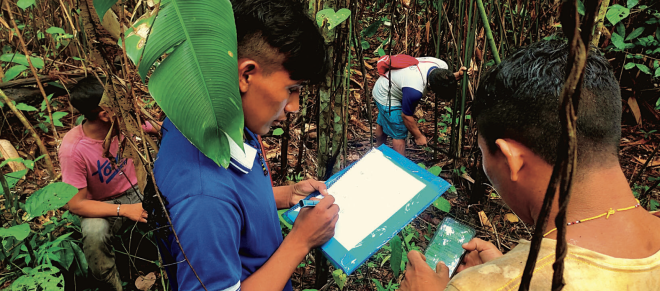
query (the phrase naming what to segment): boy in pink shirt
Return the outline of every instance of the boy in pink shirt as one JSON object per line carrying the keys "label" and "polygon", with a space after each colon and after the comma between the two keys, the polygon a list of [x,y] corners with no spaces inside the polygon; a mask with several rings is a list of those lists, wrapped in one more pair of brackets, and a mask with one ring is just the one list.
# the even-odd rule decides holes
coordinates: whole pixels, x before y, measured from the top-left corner
{"label": "boy in pink shirt", "polygon": [[[137,187],[137,179],[132,159],[118,159],[118,137],[113,137],[109,153],[114,156],[116,167],[113,167],[111,161],[103,156],[103,142],[111,126],[112,113],[104,110],[99,106],[104,90],[103,86],[95,77],[89,77],[80,81],[70,95],[70,103],[86,117],[83,123],[75,127],[64,136],[59,152],[59,156],[63,181],[78,188],[79,192],[69,201],[68,205],[71,212],[82,216],[83,250],[93,277],[99,281],[107,290],[122,290],[121,281],[115,265],[114,253],[112,249],[112,239],[124,223],[146,222],[147,215],[142,206],[142,196]],[[153,127],[147,122],[143,129],[148,132],[154,132]]]}

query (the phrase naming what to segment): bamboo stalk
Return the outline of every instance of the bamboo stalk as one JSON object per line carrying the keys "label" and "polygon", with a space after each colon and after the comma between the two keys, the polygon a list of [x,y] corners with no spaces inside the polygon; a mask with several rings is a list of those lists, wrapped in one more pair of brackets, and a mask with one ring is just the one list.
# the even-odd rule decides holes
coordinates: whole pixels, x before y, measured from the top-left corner
{"label": "bamboo stalk", "polygon": [[[483,24],[487,38],[487,40],[495,60],[496,64],[500,64],[501,60],[493,37],[491,28],[490,26],[488,17],[487,17],[483,3],[483,0],[477,0],[477,4]],[[485,59],[485,52],[484,57]]]}
{"label": "bamboo stalk", "polygon": [[[462,83],[462,89],[459,118],[457,123],[458,125],[455,132],[451,133],[456,135],[455,157],[460,158],[462,153],[462,145],[464,133],[465,112],[469,85],[469,75],[464,73]],[[468,18],[468,34],[466,38],[466,46],[464,50],[465,52],[464,65],[469,68],[471,65],[471,60],[474,50],[474,46],[476,30],[476,17],[474,17],[474,0],[470,0],[469,5],[467,8],[469,13]]]}
{"label": "bamboo stalk", "polygon": [[39,136],[35,130],[21,111],[17,109],[10,98],[0,89],[0,95],[5,103],[9,106],[13,113],[17,116],[24,126],[25,128],[29,130],[34,139],[37,144],[39,149],[44,156],[45,163],[51,179],[55,177],[54,167],[48,151]]}
{"label": "bamboo stalk", "polygon": [[438,0],[438,8],[439,6],[438,13],[438,27],[437,31],[436,48],[436,53],[435,57],[438,58],[440,57],[440,49],[441,35],[442,15],[442,8],[444,0]]}

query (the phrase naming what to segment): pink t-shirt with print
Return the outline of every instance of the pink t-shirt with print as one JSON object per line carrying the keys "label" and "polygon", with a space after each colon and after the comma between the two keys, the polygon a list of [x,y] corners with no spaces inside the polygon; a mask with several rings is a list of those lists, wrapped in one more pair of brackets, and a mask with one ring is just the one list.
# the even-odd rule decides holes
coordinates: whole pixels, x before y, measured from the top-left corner
{"label": "pink t-shirt with print", "polygon": [[[117,195],[131,188],[131,185],[137,185],[137,179],[134,166],[132,159],[124,159],[117,161],[115,170],[112,168],[109,159],[103,158],[103,140],[98,140],[87,137],[84,133],[82,125],[78,125],[66,134],[63,139],[59,152],[59,156],[63,182],[73,185],[79,189],[87,188],[89,192],[87,199],[98,200],[103,200]],[[117,156],[118,148],[118,140],[116,136],[112,142],[110,148],[110,152],[113,156]],[[146,130],[153,127],[148,123],[142,127]]]}

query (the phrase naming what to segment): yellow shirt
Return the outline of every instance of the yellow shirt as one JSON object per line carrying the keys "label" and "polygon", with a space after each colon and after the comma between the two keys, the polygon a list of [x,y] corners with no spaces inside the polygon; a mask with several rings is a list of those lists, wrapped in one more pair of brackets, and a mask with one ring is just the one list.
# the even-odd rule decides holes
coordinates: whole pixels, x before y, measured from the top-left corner
{"label": "yellow shirt", "polygon": [[[565,265],[564,278],[566,285],[563,290],[567,291],[572,290],[660,290],[660,251],[649,257],[641,259],[625,259],[612,257],[569,244]],[[449,283],[446,290],[518,290],[524,268],[531,244],[528,240],[521,240],[520,244],[504,256],[487,263],[467,269],[455,276]],[[551,290],[556,241],[551,239],[544,239],[539,254],[530,290]]]}

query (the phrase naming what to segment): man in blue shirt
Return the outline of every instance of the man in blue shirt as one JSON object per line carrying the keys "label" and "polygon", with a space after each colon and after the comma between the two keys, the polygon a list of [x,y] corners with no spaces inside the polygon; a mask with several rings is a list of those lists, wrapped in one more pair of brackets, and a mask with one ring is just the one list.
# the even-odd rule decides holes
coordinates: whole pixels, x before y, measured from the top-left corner
{"label": "man in blue shirt", "polygon": [[[324,41],[313,22],[305,14],[302,6],[291,0],[232,0],[237,30],[239,86],[245,120],[244,152],[230,139],[231,161],[229,169],[220,168],[189,142],[168,119],[163,123],[163,139],[154,171],[158,187],[169,203],[167,207],[180,242],[196,273],[184,263],[177,266],[175,270],[169,269],[173,290],[202,290],[197,274],[208,290],[292,290],[290,276],[311,249],[320,246],[333,236],[339,209],[322,182],[307,180],[291,186],[272,187],[269,170],[265,162],[258,136],[268,133],[272,124],[286,119],[286,114],[299,110],[299,95],[303,81],[315,82],[322,79],[327,69]],[[317,189],[325,196],[316,207],[301,211],[290,233],[283,240],[276,209],[288,208]],[[169,236],[169,250],[174,262],[182,262],[184,258],[174,238]]]}
{"label": "man in blue shirt", "polygon": [[455,95],[457,81],[467,69],[463,66],[458,72],[452,73],[445,62],[439,59],[431,57],[419,57],[417,65],[401,69],[395,69],[378,79],[373,87],[373,96],[379,112],[377,120],[376,135],[376,147],[386,142],[388,136],[393,138],[393,149],[405,156],[405,141],[410,131],[417,145],[422,146],[427,145],[427,139],[420,131],[413,116],[417,105],[430,88],[437,95],[450,98]]}

